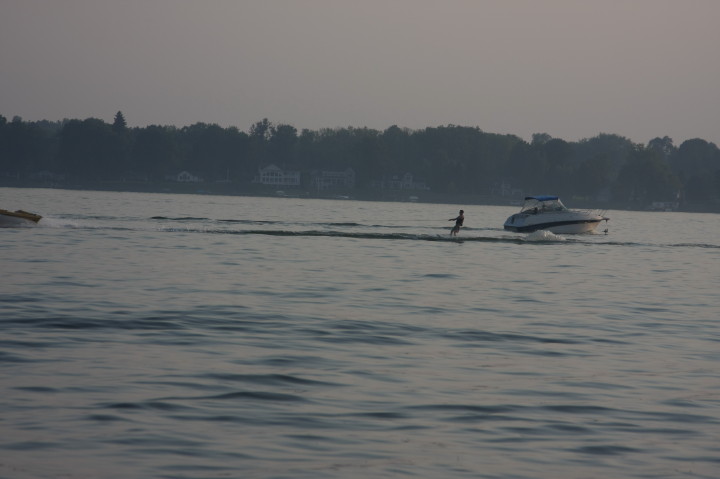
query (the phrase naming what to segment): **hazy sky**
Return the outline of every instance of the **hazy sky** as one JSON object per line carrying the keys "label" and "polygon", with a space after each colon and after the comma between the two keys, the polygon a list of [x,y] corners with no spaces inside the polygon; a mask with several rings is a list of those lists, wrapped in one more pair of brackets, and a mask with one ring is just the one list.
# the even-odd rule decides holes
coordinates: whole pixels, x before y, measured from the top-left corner
{"label": "hazy sky", "polygon": [[26,121],[97,117],[110,122],[120,109],[131,127],[153,124],[184,126],[199,122],[235,126],[244,131],[262,118],[295,126],[299,130],[354,126],[383,130],[392,125],[414,129],[451,124],[478,127],[487,132],[516,134],[527,140],[538,131],[572,141],[612,132],[642,143],[667,134],[679,145],[684,140],[699,137],[720,145],[720,0],[711,0],[201,0],[0,0],[0,114],[10,119],[17,114]]}

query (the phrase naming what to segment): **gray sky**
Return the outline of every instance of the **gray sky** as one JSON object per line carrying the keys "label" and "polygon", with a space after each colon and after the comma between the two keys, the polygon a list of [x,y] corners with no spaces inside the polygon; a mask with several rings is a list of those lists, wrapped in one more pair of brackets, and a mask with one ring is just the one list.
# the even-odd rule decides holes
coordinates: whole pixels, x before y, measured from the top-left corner
{"label": "gray sky", "polygon": [[478,127],[487,132],[515,134],[528,140],[539,131],[571,141],[612,132],[642,143],[667,134],[678,145],[688,138],[702,138],[720,145],[720,0],[227,0],[0,0],[0,113],[9,119],[18,114],[26,121],[97,117],[109,122],[120,109],[131,127],[153,124],[184,126],[203,121],[246,130],[262,118],[295,126],[299,130],[354,126],[383,130],[392,125],[414,129],[451,124]]}

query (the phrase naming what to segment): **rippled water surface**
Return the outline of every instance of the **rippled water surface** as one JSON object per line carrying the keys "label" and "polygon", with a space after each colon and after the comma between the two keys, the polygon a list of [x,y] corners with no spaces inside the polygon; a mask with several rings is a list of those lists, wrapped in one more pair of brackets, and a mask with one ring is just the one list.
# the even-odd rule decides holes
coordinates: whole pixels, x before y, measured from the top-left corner
{"label": "rippled water surface", "polygon": [[[720,469],[720,222],[717,215],[609,211],[608,233],[565,237],[540,232],[528,235],[502,231],[503,220],[518,208],[506,207],[16,189],[0,189],[0,208],[30,210],[45,216],[36,227],[0,228],[0,478],[450,478],[716,478]],[[467,222],[457,241],[449,239],[450,219],[463,207]]]}

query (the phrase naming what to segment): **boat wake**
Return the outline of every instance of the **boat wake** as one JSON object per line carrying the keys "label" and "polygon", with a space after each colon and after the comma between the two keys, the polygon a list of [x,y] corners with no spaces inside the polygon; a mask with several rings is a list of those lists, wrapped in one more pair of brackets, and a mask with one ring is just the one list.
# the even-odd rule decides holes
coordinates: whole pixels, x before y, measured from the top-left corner
{"label": "boat wake", "polygon": [[281,237],[318,237],[407,241],[444,242],[460,243],[467,242],[508,243],[518,244],[543,242],[552,243],[560,243],[567,240],[551,233],[547,235],[538,234],[525,236],[511,235],[505,235],[497,237],[485,236],[451,236],[447,234],[429,234],[366,232],[360,232],[329,230],[264,230],[260,229],[246,230],[200,229],[195,230],[184,228],[163,228],[162,231],[169,232],[193,232],[209,234],[246,235],[261,235]]}
{"label": "boat wake", "polygon": [[525,238],[526,240],[532,242],[541,242],[545,241],[558,242],[562,242],[566,241],[566,238],[560,235],[551,232],[546,230],[538,230],[528,234]]}
{"label": "boat wake", "polygon": [[510,233],[498,228],[464,228],[459,236],[449,236],[445,227],[425,227],[418,225],[396,225],[366,224],[351,222],[294,222],[265,220],[225,219],[217,220],[199,217],[183,217],[173,218],[157,216],[150,218],[69,217],[44,217],[36,226],[42,228],[56,228],[117,231],[158,231],[164,233],[180,233],[245,236],[306,237],[343,238],[394,241],[413,241],[451,243],[497,243],[537,245],[575,244],[605,246],[662,246],[688,248],[692,247],[720,249],[720,245],[707,243],[697,244],[684,243],[660,245],[651,242],[623,242],[601,233],[593,232],[568,237],[545,230],[538,230],[531,233]]}

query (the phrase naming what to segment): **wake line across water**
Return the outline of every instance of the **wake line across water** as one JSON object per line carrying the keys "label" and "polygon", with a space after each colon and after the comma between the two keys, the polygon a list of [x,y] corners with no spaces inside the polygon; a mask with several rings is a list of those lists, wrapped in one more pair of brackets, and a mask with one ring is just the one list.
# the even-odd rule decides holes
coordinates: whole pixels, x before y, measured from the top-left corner
{"label": "wake line across water", "polygon": [[[263,225],[282,224],[288,224],[288,221],[270,220],[244,219],[216,219],[205,217],[191,217],[193,216],[181,217],[154,216],[149,219],[154,220],[169,222],[199,221],[226,224],[232,224],[255,225],[259,224]],[[329,225],[346,226],[363,226],[357,223],[321,223],[295,222],[292,224],[317,224],[321,225],[325,224]]]}
{"label": "wake line across water", "polygon": [[327,237],[388,240],[406,240],[440,242],[478,242],[511,243],[520,244],[524,243],[551,242],[561,243],[567,241],[563,238],[559,237],[544,240],[532,239],[525,237],[513,237],[509,236],[501,237],[468,236],[458,237],[453,237],[449,235],[417,234],[407,233],[382,233],[335,231],[311,230],[296,231],[290,230],[225,230],[203,229],[169,228],[163,228],[162,231],[169,232],[193,232],[211,234],[250,235],[262,235],[288,237]]}
{"label": "wake line across water", "polygon": [[[477,232],[503,232],[497,228],[466,228],[460,236],[452,237],[445,233],[439,234],[398,232],[397,230],[417,229],[418,225],[395,225],[369,224],[353,222],[333,222],[299,221],[291,223],[284,221],[240,219],[217,220],[198,217],[181,217],[173,218],[161,216],[149,218],[154,221],[142,224],[122,225],[123,218],[116,218],[96,217],[80,219],[76,218],[44,218],[34,227],[49,228],[62,228],[119,231],[140,231],[153,230],[163,232],[233,235],[262,235],[284,237],[326,237],[380,240],[393,240],[460,243],[468,242],[484,243],[533,244],[581,244],[597,246],[628,246],[685,248],[720,249],[720,245],[709,243],[684,243],[658,244],[650,242],[637,242],[617,241],[599,233],[593,234],[563,236],[554,234],[548,231],[538,231],[528,234],[515,234],[499,236],[472,236]],[[307,229],[230,229],[232,224],[250,226],[270,226],[277,225],[303,227]],[[392,228],[393,232],[356,231],[347,231],[335,228],[387,230]],[[108,224],[103,220],[117,219],[121,224]],[[180,226],[183,222],[196,222],[185,227]],[[229,229],[223,229],[220,225],[227,225]],[[445,227],[433,229],[446,231]],[[313,226],[328,229],[312,229]]]}

